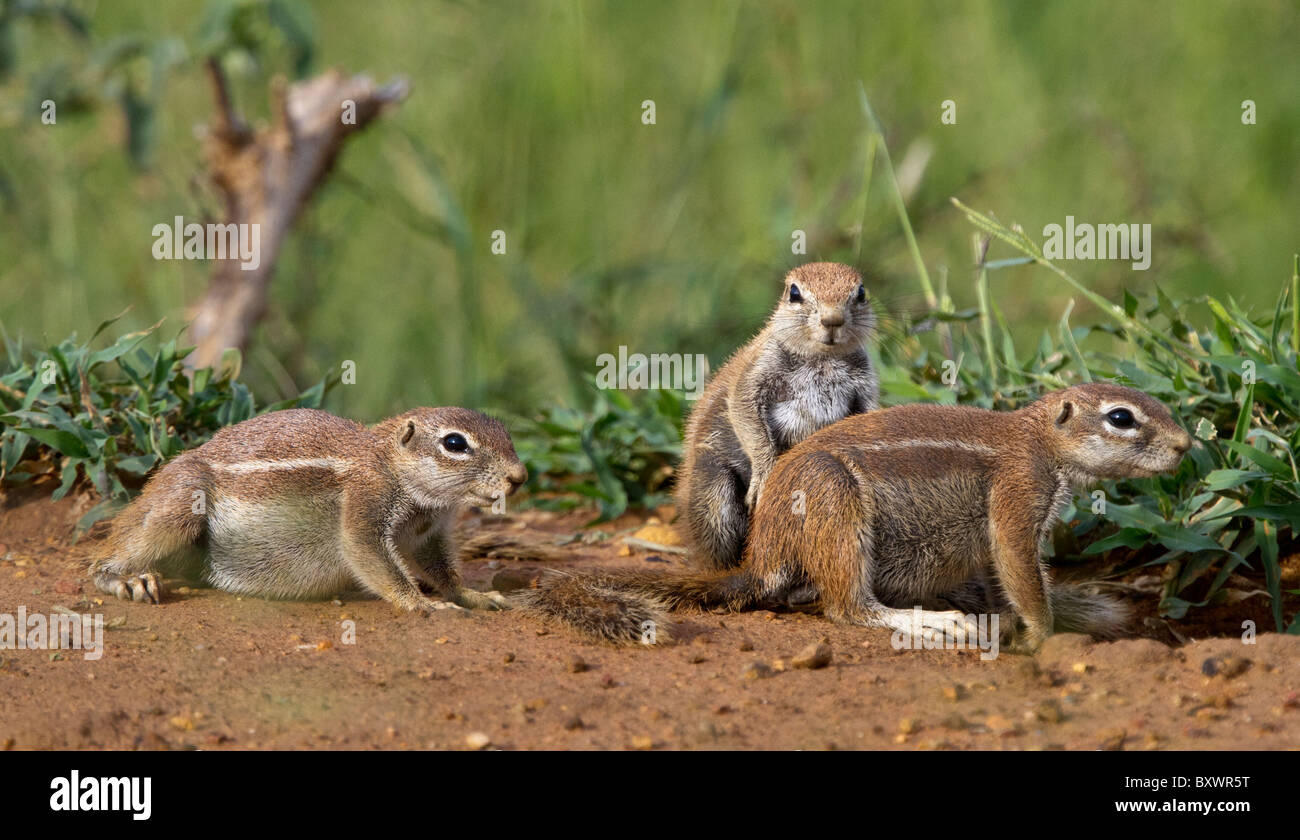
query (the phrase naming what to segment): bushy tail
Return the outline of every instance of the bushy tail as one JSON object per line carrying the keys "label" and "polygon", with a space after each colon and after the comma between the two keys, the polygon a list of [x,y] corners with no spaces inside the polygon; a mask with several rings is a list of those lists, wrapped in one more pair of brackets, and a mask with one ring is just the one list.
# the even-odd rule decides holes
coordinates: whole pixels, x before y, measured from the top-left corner
{"label": "bushy tail", "polygon": [[1099,639],[1116,639],[1126,634],[1132,615],[1129,605],[1114,597],[1091,591],[1087,587],[1070,584],[1054,584],[1051,589],[1051,600],[1054,618],[1054,632],[1070,632],[1087,634]]}
{"label": "bushy tail", "polygon": [[743,609],[755,605],[754,590],[745,572],[693,573],[665,573],[615,570],[571,573],[552,571],[543,576],[536,588],[523,590],[512,597],[524,611],[563,623],[595,637],[618,643],[637,643],[652,639],[662,641],[668,639],[670,626],[666,613],[679,607]]}

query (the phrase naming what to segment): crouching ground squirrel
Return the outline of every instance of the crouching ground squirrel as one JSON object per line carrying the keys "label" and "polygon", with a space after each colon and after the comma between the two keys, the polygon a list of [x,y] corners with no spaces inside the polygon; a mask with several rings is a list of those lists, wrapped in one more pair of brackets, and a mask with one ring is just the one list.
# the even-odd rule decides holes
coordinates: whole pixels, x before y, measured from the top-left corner
{"label": "crouching ground squirrel", "polygon": [[733,356],[712,379],[690,416],[685,433],[685,453],[677,481],[677,506],[694,562],[706,569],[729,569],[739,565],[750,518],[778,456],[817,430],[847,416],[878,407],[878,379],[863,345],[874,335],[875,315],[859,273],[846,265],[811,262],[786,274],[782,298],[763,330]]}
{"label": "crouching ground squirrel", "polygon": [[458,509],[467,504],[488,505],[512,492],[528,478],[505,428],[496,420],[466,408],[417,408],[370,427],[317,410],[297,409],[268,413],[221,430],[208,442],[176,457],[154,475],[141,493],[114,521],[111,534],[89,569],[99,589],[122,598],[158,603],[161,596],[159,572],[201,573],[208,583],[226,591],[270,598],[305,599],[323,597],[359,586],[407,610],[434,610],[451,606],[492,609],[508,605],[500,595],[462,589],[451,533]]}
{"label": "crouching ground squirrel", "polygon": [[[850,417],[815,433],[777,460],[753,519],[742,566],[735,571],[692,574],[613,572],[548,577],[522,597],[529,608],[613,641],[638,641],[643,620],[662,621],[664,610],[683,605],[743,609],[782,600],[793,587],[811,586],[818,594],[826,616],[837,622],[904,630],[912,627],[912,607],[946,599],[950,605],[968,604],[984,576],[992,576],[1024,629],[1023,644],[1035,648],[1053,629],[1113,637],[1123,631],[1127,611],[1120,602],[1070,586],[1051,584],[1039,550],[1075,488],[1102,479],[1146,477],[1175,469],[1193,442],[1163,405],[1137,390],[1094,382],[1053,392],[1014,413],[955,406],[907,405]],[[975,632],[960,611],[923,611],[923,626],[957,641]]]}

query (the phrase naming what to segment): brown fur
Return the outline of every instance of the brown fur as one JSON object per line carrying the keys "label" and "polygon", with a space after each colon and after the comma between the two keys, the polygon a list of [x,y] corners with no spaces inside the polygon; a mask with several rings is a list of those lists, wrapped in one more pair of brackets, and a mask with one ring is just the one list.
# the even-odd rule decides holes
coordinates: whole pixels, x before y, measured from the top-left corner
{"label": "brown fur", "polygon": [[[501,597],[462,588],[450,530],[459,507],[468,504],[486,505],[514,491],[527,477],[505,429],[498,421],[461,407],[415,409],[370,427],[319,410],[297,409],[268,413],[219,431],[211,440],[164,465],[116,520],[90,571],[98,587],[121,598],[158,603],[162,595],[159,573],[194,572],[224,590],[270,598],[317,598],[358,585],[407,610],[504,606]],[[452,434],[464,437],[469,450],[454,453]],[[427,598],[426,589],[446,599],[446,603]]]}
{"label": "brown fur", "polygon": [[[877,379],[863,345],[874,335],[875,316],[858,273],[846,265],[810,262],[787,274],[781,299],[764,329],[731,357],[710,382],[687,421],[683,461],[678,474],[677,507],[682,517],[681,526],[695,562],[706,570],[738,567],[749,519],[777,457],[812,432],[847,415],[873,410],[878,404]],[[798,288],[799,301],[792,301],[792,287]]]}
{"label": "brown fur", "polygon": [[[1025,623],[1025,643],[1034,648],[1055,628],[1112,636],[1121,633],[1126,613],[1118,602],[1071,587],[1052,587],[1039,550],[1075,487],[1106,478],[1142,477],[1174,469],[1193,441],[1161,404],[1133,389],[1097,383],[1057,391],[1018,411],[1001,413],[966,407],[908,405],[850,417],[814,434],[778,459],[755,514],[740,570],[727,576],[599,573],[590,580],[645,609],[689,604],[741,608],[787,598],[795,589],[812,588],[829,618],[838,622],[903,629],[913,621],[909,608],[939,599],[966,607],[983,599],[991,611],[1008,610]],[[960,613],[925,611],[925,626],[957,638],[971,631]],[[588,627],[557,609],[550,614],[604,638],[631,639],[627,630]],[[1118,406],[1146,418],[1132,430],[1118,429],[1106,416]],[[981,585],[989,577],[997,582],[996,592]],[[549,603],[550,595],[533,595],[534,603]]]}

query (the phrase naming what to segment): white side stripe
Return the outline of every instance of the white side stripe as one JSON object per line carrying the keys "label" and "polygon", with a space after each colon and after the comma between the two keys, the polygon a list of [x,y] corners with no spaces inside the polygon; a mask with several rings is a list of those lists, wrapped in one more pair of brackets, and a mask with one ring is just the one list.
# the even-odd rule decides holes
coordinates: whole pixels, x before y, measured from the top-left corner
{"label": "white side stripe", "polygon": [[215,468],[229,472],[244,473],[263,471],[286,471],[302,469],[326,469],[337,472],[345,468],[348,462],[344,459],[328,457],[321,458],[308,458],[277,460],[258,460],[229,463],[221,463],[211,464]]}
{"label": "white side stripe", "polygon": [[929,448],[950,449],[988,455],[996,454],[996,450],[992,447],[985,445],[959,441],[945,440],[909,439],[897,441],[854,445],[854,449],[862,451],[887,451],[897,449],[922,447]]}

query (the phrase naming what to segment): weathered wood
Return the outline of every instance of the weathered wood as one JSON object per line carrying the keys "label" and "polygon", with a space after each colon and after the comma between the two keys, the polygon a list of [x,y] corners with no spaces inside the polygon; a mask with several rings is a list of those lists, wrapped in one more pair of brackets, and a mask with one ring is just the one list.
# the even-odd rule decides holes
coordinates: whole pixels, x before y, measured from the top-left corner
{"label": "weathered wood", "polygon": [[216,260],[208,289],[191,311],[190,338],[197,347],[186,362],[195,367],[215,365],[226,348],[244,348],[255,326],[265,313],[269,286],[280,250],[299,213],[322,182],[326,179],[347,137],[363,128],[387,108],[405,99],[409,84],[401,77],[379,87],[366,75],[348,76],[334,70],[287,86],[281,79],[272,84],[275,117],[270,128],[250,129],[237,112],[218,62],[209,61],[208,67],[217,113],[204,141],[209,174],[225,205],[223,224],[259,225],[260,259],[255,268],[242,269],[239,258]]}

